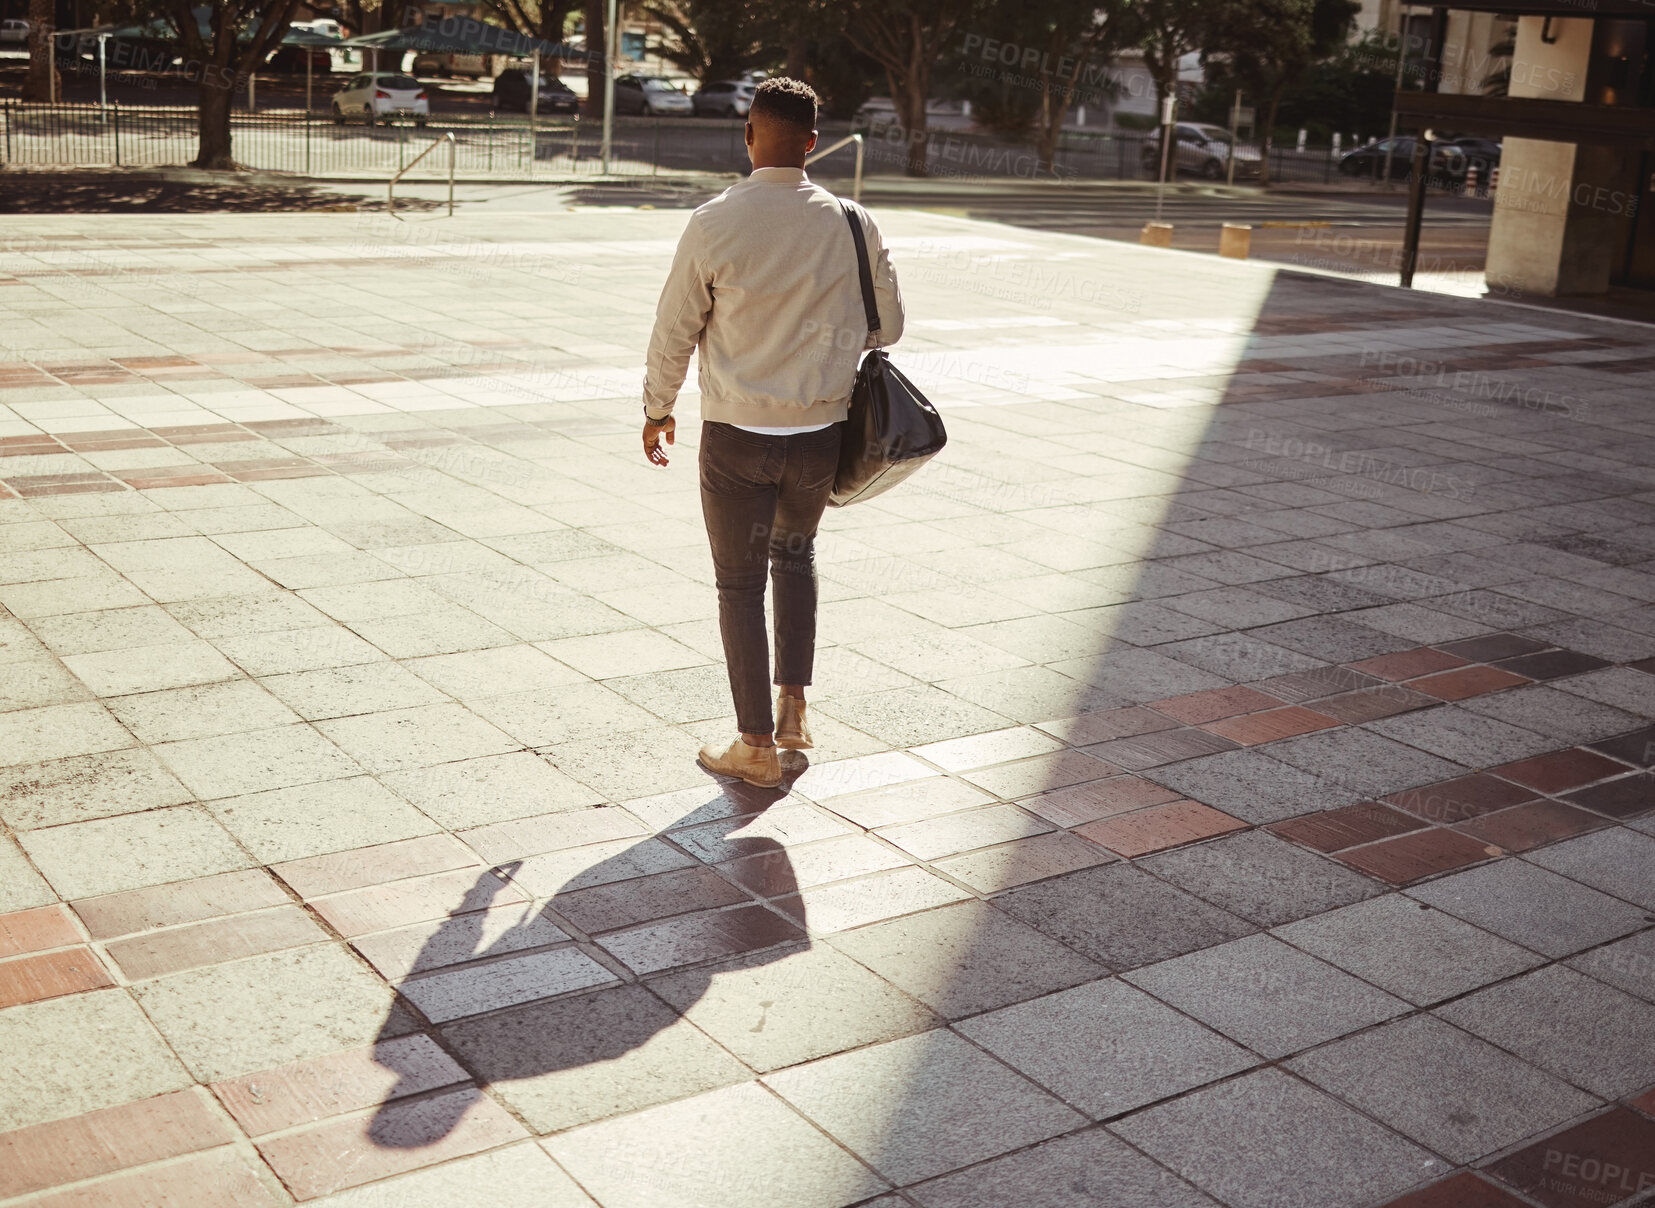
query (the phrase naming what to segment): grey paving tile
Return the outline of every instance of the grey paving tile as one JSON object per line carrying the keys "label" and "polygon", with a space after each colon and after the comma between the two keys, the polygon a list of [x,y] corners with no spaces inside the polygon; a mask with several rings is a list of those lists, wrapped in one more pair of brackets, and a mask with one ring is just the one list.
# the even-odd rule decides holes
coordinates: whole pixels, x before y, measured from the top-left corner
{"label": "grey paving tile", "polygon": [[427,816],[369,777],[356,777],[219,800],[210,805],[211,812],[259,861],[268,864],[374,845],[436,832],[441,828]]}
{"label": "grey paving tile", "polygon": [[200,800],[209,800],[355,775],[364,770],[343,751],[308,725],[294,725],[165,743],[153,747],[158,757]]}
{"label": "grey paving tile", "polygon": [[12,837],[0,835],[0,912],[20,911],[51,903],[58,897],[28,861]]}
{"label": "grey paving tile", "polygon": [[966,901],[831,935],[828,942],[946,1017],[957,1018],[980,1013],[1104,976],[1104,968],[984,902]]}
{"label": "grey paving tile", "polygon": [[1325,661],[1246,634],[1231,633],[1191,639],[1162,646],[1160,652],[1187,664],[1218,675],[1231,682],[1249,682],[1320,667]]}
{"label": "grey paving tile", "polygon": [[[934,1030],[828,1058],[768,1075],[764,1081],[800,1112],[898,1186],[934,1177],[1076,1128],[1086,1119],[945,1028]],[[869,1101],[888,1103],[890,1110],[869,1112]]]}
{"label": "grey paving tile", "polygon": [[1127,973],[1125,979],[1265,1056],[1275,1059],[1405,1012],[1408,1004],[1269,936],[1257,934]]}
{"label": "grey paving tile", "polygon": [[1655,928],[1594,949],[1569,960],[1567,964],[1571,967],[1647,1001],[1655,1002]]}
{"label": "grey paving tile", "polygon": [[382,774],[378,780],[442,826],[459,830],[552,812],[571,811],[601,804],[604,797],[552,766],[545,758],[526,752],[516,752]]}
{"label": "grey paving tile", "polygon": [[1655,911],[1655,839],[1624,827],[1612,828],[1536,850],[1524,856],[1529,861],[1651,911]]}
{"label": "grey paving tile", "polygon": [[1264,824],[1314,811],[1353,804],[1368,796],[1331,777],[1323,777],[1314,765],[1307,771],[1284,763],[1259,750],[1242,749],[1189,760],[1153,770],[1154,779],[1193,799],[1215,807],[1253,824]]}
{"label": "grey paving tile", "polygon": [[1094,1129],[1058,1139],[910,1188],[909,1195],[925,1208],[998,1208],[1014,1203],[1023,1208],[1094,1208],[1102,1203],[1114,1208],[1211,1208],[1214,1201],[1102,1129]]}
{"label": "grey paving tile", "polygon": [[1588,1091],[1607,1098],[1623,1096],[1655,1082],[1655,1052],[1646,1041],[1655,1026],[1655,1006],[1561,965],[1551,965],[1436,1008],[1442,1018]]}
{"label": "grey paving tile", "polygon": [[1185,1174],[1197,1186],[1236,1208],[1351,1208],[1383,1202],[1420,1183],[1448,1173],[1448,1164],[1334,1099],[1277,1070],[1263,1070],[1140,1112],[1109,1127],[1164,1165]]}
{"label": "grey paving tile", "polygon": [[997,899],[997,905],[1008,913],[1115,970],[1130,969],[1217,944],[1255,931],[1254,924],[1168,885],[1125,863],[1075,872],[1013,891]]}
{"label": "grey paving tile", "polygon": [[1467,771],[1462,766],[1361,729],[1348,727],[1298,737],[1270,745],[1271,757],[1320,776],[1358,794],[1373,798],[1419,785],[1450,779]]}
{"label": "grey paving tile", "polygon": [[1274,935],[1416,1005],[1429,1005],[1529,969],[1543,962],[1545,958],[1401,894],[1388,894],[1277,928]]}
{"label": "grey paving tile", "polygon": [[779,1202],[804,1208],[840,1208],[869,1199],[888,1185],[758,1084],[744,1083],[560,1134],[544,1143],[551,1155],[607,1208],[769,1208]]}
{"label": "grey paving tile", "polygon": [[1327,663],[1348,663],[1406,649],[1412,644],[1409,640],[1341,617],[1313,616],[1270,625],[1249,631],[1250,636],[1308,655]]}
{"label": "grey paving tile", "polygon": [[171,775],[148,749],[131,748],[0,769],[0,817],[16,830],[58,825],[190,802],[194,796]]}
{"label": "grey paving tile", "polygon": [[1490,767],[1527,758],[1556,749],[1557,739],[1455,706],[1443,706],[1366,723],[1365,729],[1472,768]]}
{"label": "grey paving tile", "polygon": [[1520,859],[1503,859],[1408,889],[1408,895],[1552,958],[1565,956],[1644,927],[1644,911]]}
{"label": "grey paving tile", "polygon": [[215,819],[199,806],[177,806],[22,833],[18,839],[32,861],[62,897],[72,900],[210,875],[250,866],[252,860]]}
{"label": "grey paving tile", "polygon": [[1559,746],[1587,743],[1635,730],[1647,720],[1617,708],[1589,701],[1551,686],[1534,684],[1467,700],[1462,706],[1475,712],[1553,737]]}
{"label": "grey paving tile", "polygon": [[1262,927],[1272,927],[1383,893],[1385,886],[1338,863],[1261,831],[1249,831],[1147,857],[1137,866]]}
{"label": "grey paving tile", "polygon": [[1614,667],[1556,681],[1555,686],[1568,693],[1647,717],[1655,717],[1655,677],[1623,667]]}
{"label": "grey paving tile", "polygon": [[817,707],[823,714],[898,746],[920,745],[1004,728],[1012,719],[928,684],[865,695],[838,696]]}
{"label": "grey paving tile", "polygon": [[1053,993],[956,1024],[955,1029],[1097,1120],[1106,1119],[1251,1067],[1258,1057],[1118,979],[1108,979]]}
{"label": "grey paving tile", "polygon": [[640,986],[621,986],[519,1007],[442,1026],[440,1033],[461,1059],[538,1133],[549,1133],[746,1080],[752,1075],[742,1064],[697,1029],[683,1025],[680,1016]]}
{"label": "grey paving tile", "polygon": [[487,1187],[491,1208],[592,1208],[593,1202],[540,1146],[529,1141],[435,1166],[401,1176],[353,1188],[319,1200],[328,1208],[435,1208],[463,1201],[475,1194],[478,1187]]}
{"label": "grey paving tile", "polygon": [[1542,1133],[1600,1105],[1602,1101],[1432,1016],[1422,1014],[1340,1040],[1287,1062],[1289,1069],[1455,1163],[1474,1163],[1527,1137]]}

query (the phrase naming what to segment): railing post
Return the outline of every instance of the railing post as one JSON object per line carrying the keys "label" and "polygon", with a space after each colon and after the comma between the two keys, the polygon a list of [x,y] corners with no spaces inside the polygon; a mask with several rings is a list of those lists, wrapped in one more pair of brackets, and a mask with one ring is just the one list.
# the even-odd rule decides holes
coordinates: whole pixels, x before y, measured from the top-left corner
{"label": "railing post", "polygon": [[656,118],[654,122],[654,146],[652,156],[652,177],[658,175],[660,147],[660,119]]}
{"label": "railing post", "polygon": [[453,132],[449,131],[445,134],[449,147],[449,167],[448,216],[452,218],[454,207],[454,188],[457,154],[457,141]]}
{"label": "railing post", "polygon": [[117,168],[121,166],[120,153],[120,107],[117,99],[113,104],[114,164]]}

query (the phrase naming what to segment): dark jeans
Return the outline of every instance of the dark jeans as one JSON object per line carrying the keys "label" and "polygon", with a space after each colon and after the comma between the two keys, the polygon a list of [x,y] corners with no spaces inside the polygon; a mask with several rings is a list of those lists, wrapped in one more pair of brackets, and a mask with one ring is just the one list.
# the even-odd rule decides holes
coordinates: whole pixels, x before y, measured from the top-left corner
{"label": "dark jeans", "polygon": [[701,501],[715,569],[721,632],[739,730],[765,735],[774,731],[769,655],[764,627],[765,578],[768,571],[774,587],[775,684],[806,685],[811,682],[815,642],[817,597],[813,541],[833,483],[843,425],[835,424],[821,431],[785,436],[759,435],[722,423],[703,424],[699,456]]}

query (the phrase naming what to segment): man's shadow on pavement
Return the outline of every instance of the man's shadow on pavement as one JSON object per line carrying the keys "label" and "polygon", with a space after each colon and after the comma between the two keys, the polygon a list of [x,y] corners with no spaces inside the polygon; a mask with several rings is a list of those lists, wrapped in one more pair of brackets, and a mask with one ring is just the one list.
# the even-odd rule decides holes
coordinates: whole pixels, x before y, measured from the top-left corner
{"label": "man's shadow on pavement", "polygon": [[[528,909],[523,919],[485,947],[481,944],[489,907],[524,861],[518,860],[483,871],[447,920],[422,946],[408,977],[458,968],[459,962],[530,951],[546,942],[532,935],[548,925],[569,932],[559,903],[584,890],[639,879],[638,860],[662,835],[693,820],[701,806],[660,831],[570,878],[539,910]],[[418,1148],[434,1144],[451,1132],[476,1101],[475,1095],[449,1095],[426,1100],[416,1112],[398,1108],[412,1095],[432,1088],[430,1051],[384,1043],[408,1034],[407,1013],[400,1002],[393,1007],[376,1040],[375,1060],[398,1074],[398,1082],[382,1102],[367,1132],[374,1143],[383,1148]],[[488,1054],[491,1076],[469,1069],[480,1085],[537,1076],[622,1057],[678,1021],[680,1014],[705,994],[714,974],[704,965],[700,970],[658,970],[674,976],[676,1008],[645,1027],[623,1026],[601,1030],[595,1049],[589,1042],[575,1051],[560,1051],[541,1045]],[[796,924],[749,899],[718,913],[721,961],[776,948],[776,952],[743,962],[749,968],[783,959],[799,950],[787,941],[807,942],[803,902],[795,898],[789,913]],[[729,858],[745,859],[743,883],[767,899],[797,893],[796,877],[786,848],[769,837],[740,837],[727,841],[734,850]],[[788,789],[760,790],[737,784],[712,786],[718,797],[730,796],[759,809],[732,817],[708,820],[726,823],[721,839],[763,817],[764,809],[785,797]],[[666,909],[641,925],[674,916]],[[543,998],[501,1010],[520,1010]]]}

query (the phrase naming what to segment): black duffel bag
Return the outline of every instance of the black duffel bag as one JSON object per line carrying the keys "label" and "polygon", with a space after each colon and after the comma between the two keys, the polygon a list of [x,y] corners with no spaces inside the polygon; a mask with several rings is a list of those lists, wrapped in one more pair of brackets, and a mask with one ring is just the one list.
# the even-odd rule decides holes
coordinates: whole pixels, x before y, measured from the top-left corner
{"label": "black duffel bag", "polygon": [[[912,383],[895,368],[881,349],[867,350],[857,372],[840,449],[840,458],[829,503],[837,507],[878,496],[906,479],[946,445],[947,436],[940,414]],[[880,321],[865,238],[857,212],[842,204],[856,247],[861,290],[870,334],[879,331]]]}

